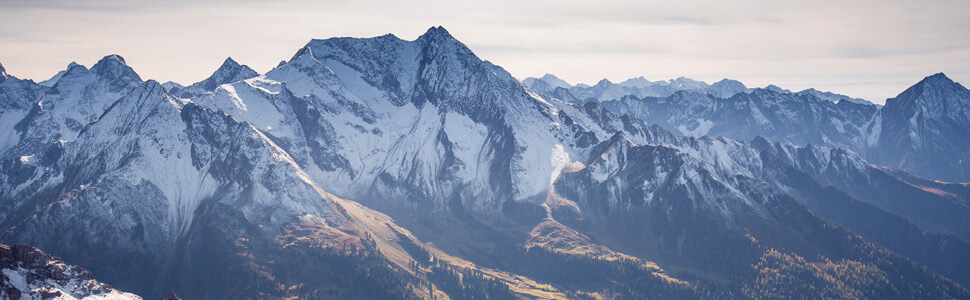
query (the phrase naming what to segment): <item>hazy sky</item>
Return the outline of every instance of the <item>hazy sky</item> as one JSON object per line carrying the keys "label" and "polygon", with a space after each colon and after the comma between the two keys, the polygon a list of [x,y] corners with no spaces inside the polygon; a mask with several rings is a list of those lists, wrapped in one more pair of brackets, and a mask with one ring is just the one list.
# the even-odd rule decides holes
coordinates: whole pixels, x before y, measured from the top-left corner
{"label": "hazy sky", "polygon": [[0,63],[15,77],[45,80],[74,61],[89,67],[104,55],[117,53],[144,78],[188,84],[204,79],[228,56],[263,73],[291,56],[311,39],[342,36],[369,37],[391,33],[410,41],[432,26],[442,25],[484,59],[504,67],[519,79],[552,73],[572,83],[594,83],[605,77],[615,82],[639,75],[654,81],[683,76],[711,82],[725,78],[737,79],[752,87],[773,84],[793,90],[815,87],[881,103],[924,77],[941,71],[964,85],[970,82],[970,0],[912,1],[875,0],[860,1],[642,1],[416,1],[396,0],[360,1],[88,1],[0,0]]}

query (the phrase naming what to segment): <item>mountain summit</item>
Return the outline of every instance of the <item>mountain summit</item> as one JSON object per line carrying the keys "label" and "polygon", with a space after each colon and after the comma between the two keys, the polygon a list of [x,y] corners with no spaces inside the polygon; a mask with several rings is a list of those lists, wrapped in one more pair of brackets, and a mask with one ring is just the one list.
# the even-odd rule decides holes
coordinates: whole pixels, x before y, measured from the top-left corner
{"label": "mountain summit", "polygon": [[442,26],[435,26],[428,29],[425,33],[421,35],[418,39],[445,40],[451,40],[458,41]]}
{"label": "mountain summit", "polygon": [[567,82],[559,78],[552,74],[547,73],[547,74],[538,79],[540,79],[553,86],[553,87],[560,88],[568,88],[572,86]]}
{"label": "mountain summit", "polygon": [[248,66],[240,64],[228,56],[221,66],[208,78],[202,81],[200,86],[206,90],[214,90],[219,85],[233,82],[258,76],[259,74]]}
{"label": "mountain summit", "polygon": [[68,65],[65,69],[60,71],[50,78],[46,80],[40,82],[37,84],[44,86],[51,87],[56,84],[57,81],[62,77],[72,68],[79,65],[75,62],[72,62],[68,64]]}
{"label": "mountain summit", "polygon": [[176,86],[169,91],[183,98],[190,98],[208,92],[215,90],[220,85],[260,76],[256,71],[245,65],[241,65],[230,57],[227,57],[217,70],[212,73],[208,78],[184,88]]}
{"label": "mountain summit", "polygon": [[114,81],[124,82],[133,81],[141,81],[140,76],[130,67],[126,64],[125,60],[121,56],[114,54],[103,57],[90,70],[99,75],[105,78],[110,78]]}
{"label": "mountain summit", "polygon": [[888,99],[881,113],[879,145],[868,156],[873,163],[909,170],[921,175],[943,180],[962,182],[970,181],[970,91],[958,83],[954,82],[941,72],[927,77],[895,97]]}
{"label": "mountain summit", "polygon": [[896,97],[888,99],[886,105],[888,107],[910,110],[918,106],[927,113],[938,114],[941,116],[946,116],[955,120],[964,119],[970,119],[970,115],[966,115],[970,110],[970,102],[966,101],[964,95],[968,93],[968,90],[960,84],[953,81],[943,73],[938,73],[927,77],[909,88]]}

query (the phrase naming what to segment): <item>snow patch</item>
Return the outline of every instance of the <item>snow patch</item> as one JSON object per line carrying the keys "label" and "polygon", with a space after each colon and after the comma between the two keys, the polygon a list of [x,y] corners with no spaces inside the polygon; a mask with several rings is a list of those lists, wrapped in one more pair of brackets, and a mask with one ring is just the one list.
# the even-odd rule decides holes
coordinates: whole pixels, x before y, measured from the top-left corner
{"label": "snow patch", "polygon": [[487,174],[480,174],[479,170],[479,166],[482,162],[482,150],[485,146],[488,130],[484,125],[476,123],[468,117],[457,113],[449,112],[445,118],[444,130],[453,147],[452,151],[456,158],[464,164],[462,172],[466,174],[459,174],[460,177],[469,179],[482,178],[487,178]]}
{"label": "snow patch", "polygon": [[20,140],[20,134],[14,129],[15,125],[23,119],[27,115],[28,111],[26,110],[20,110],[18,111],[14,111],[0,112],[0,153],[4,153],[8,149],[14,146]]}
{"label": "snow patch", "polygon": [[686,125],[679,125],[677,128],[680,132],[686,136],[693,137],[700,137],[708,134],[708,133],[715,124],[713,121],[706,120],[706,119],[699,118],[695,120],[697,124],[693,129],[688,129]]}
{"label": "snow patch", "polygon": [[569,154],[565,150],[562,144],[556,144],[552,150],[552,154],[550,158],[550,162],[553,169],[552,173],[550,175],[549,188],[552,188],[556,180],[561,174],[563,170],[567,170],[581,168],[585,165],[577,161],[571,161]]}

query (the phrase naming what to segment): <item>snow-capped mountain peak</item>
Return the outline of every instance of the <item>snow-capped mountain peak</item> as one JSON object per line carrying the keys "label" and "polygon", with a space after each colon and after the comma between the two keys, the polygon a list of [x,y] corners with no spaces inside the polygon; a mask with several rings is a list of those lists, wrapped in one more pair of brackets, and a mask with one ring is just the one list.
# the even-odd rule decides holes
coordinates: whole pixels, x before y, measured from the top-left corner
{"label": "snow-capped mountain peak", "polygon": [[258,76],[258,73],[249,67],[245,65],[240,64],[230,57],[228,56],[221,66],[208,78],[200,83],[202,88],[206,90],[214,90],[219,85],[233,82]]}
{"label": "snow-capped mountain peak", "polygon": [[947,76],[942,72],[940,72],[926,77],[921,81],[927,84],[952,85],[958,85],[960,84],[955,82]]}
{"label": "snow-capped mountain peak", "polygon": [[125,73],[130,72],[135,73],[126,63],[126,62],[122,56],[116,54],[112,54],[104,57],[95,64],[91,69],[93,71],[101,75],[114,74]]}
{"label": "snow-capped mountain peak", "polygon": [[790,90],[786,89],[784,89],[773,84],[771,84],[767,86],[763,89],[778,93],[785,94],[790,94],[791,92]]}
{"label": "snow-capped mountain peak", "polygon": [[624,86],[636,88],[644,88],[649,87],[649,86],[654,83],[641,76],[639,77],[631,78],[619,83],[619,85]]}
{"label": "snow-capped mountain peak", "polygon": [[183,87],[174,83],[169,83],[163,84],[170,92],[182,98],[190,98],[208,92],[214,91],[218,86],[243,80],[259,76],[259,73],[248,66],[240,64],[230,57],[227,57],[217,70],[209,77],[201,81],[186,87]]}
{"label": "snow-capped mountain peak", "polygon": [[572,85],[550,73],[547,73],[539,78],[531,77],[525,78],[522,82],[523,84],[533,91],[540,94],[549,94],[558,89],[563,89],[567,90],[573,87]]}
{"label": "snow-capped mountain peak", "polygon": [[9,75],[6,72],[4,67],[0,63],[0,82],[1,82],[6,79]]}
{"label": "snow-capped mountain peak", "polygon": [[[414,41],[421,45],[422,50],[427,56],[423,59],[433,58],[431,59],[444,58],[469,58],[474,57],[475,61],[481,62],[481,60],[465,45],[452,36],[443,26],[432,27]],[[445,52],[440,54],[445,54],[440,56],[430,50],[436,47]],[[467,64],[467,61],[460,63]]]}
{"label": "snow-capped mountain peak", "polygon": [[920,113],[930,115],[925,117],[945,117],[963,124],[970,124],[970,92],[960,84],[953,81],[941,72],[927,77],[903,92],[899,96],[887,100],[887,107],[891,107],[891,111],[898,111],[908,115]]}
{"label": "snow-capped mountain peak", "polygon": [[960,92],[965,92],[968,90],[960,84],[953,81],[943,73],[938,73],[927,77],[905,91],[901,95],[905,94],[912,95],[917,94],[926,100],[937,99],[947,99],[946,95],[939,93]]}
{"label": "snow-capped mountain peak", "polygon": [[131,82],[141,82],[142,80],[138,74],[130,67],[126,63],[122,57],[116,54],[112,54],[104,57],[90,69],[92,71],[96,74],[110,81],[109,85],[116,87],[121,87],[126,86]]}
{"label": "snow-capped mountain peak", "polygon": [[879,146],[873,149],[867,158],[874,163],[907,170],[925,176],[948,181],[964,181],[970,178],[970,154],[970,91],[961,85],[952,81],[941,72],[927,77],[893,98],[887,99],[886,104],[880,111],[878,132]]}
{"label": "snow-capped mountain peak", "polygon": [[[430,27],[427,31],[418,38],[419,40],[423,39],[446,40],[450,40],[457,41],[443,26],[433,26],[435,27]],[[391,37],[395,37],[392,34]]]}
{"label": "snow-capped mountain peak", "polygon": [[110,55],[103,58],[92,68],[88,69],[81,65],[74,64],[59,77],[50,89],[45,89],[37,99],[33,99],[32,103],[36,104],[31,113],[17,123],[23,123],[18,128],[17,146],[7,145],[12,148],[4,155],[30,155],[42,151],[51,143],[60,140],[71,142],[86,125],[97,120],[100,115],[117,100],[142,83],[141,78],[133,69],[126,65],[124,59],[116,55]]}
{"label": "snow-capped mountain peak", "polygon": [[563,80],[552,74],[548,73],[539,78],[555,88],[561,87],[562,88],[567,88],[567,89],[572,86],[570,84],[564,80]]}
{"label": "snow-capped mountain peak", "polygon": [[220,69],[235,67],[237,67],[241,65],[230,56],[226,58],[223,63],[220,67]]}
{"label": "snow-capped mountain peak", "polygon": [[54,86],[59,79],[69,70],[74,67],[80,65],[75,62],[71,62],[65,69],[60,71],[49,79],[39,82],[40,85],[50,87]]}
{"label": "snow-capped mountain peak", "polygon": [[704,82],[695,80],[688,78],[682,76],[675,79],[669,80],[669,85],[676,88],[686,90],[701,90],[709,86]]}
{"label": "snow-capped mountain peak", "polygon": [[727,87],[743,90],[747,89],[747,87],[741,82],[736,80],[725,78],[721,80],[713,83],[711,86],[717,88],[729,88]]}

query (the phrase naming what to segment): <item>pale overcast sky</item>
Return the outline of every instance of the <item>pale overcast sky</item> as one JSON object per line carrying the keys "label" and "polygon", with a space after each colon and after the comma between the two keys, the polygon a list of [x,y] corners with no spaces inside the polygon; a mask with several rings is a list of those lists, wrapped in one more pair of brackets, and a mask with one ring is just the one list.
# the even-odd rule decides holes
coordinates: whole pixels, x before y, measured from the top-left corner
{"label": "pale overcast sky", "polygon": [[616,82],[641,75],[650,80],[664,80],[682,76],[712,82],[726,77],[739,80],[750,86],[776,85],[794,90],[814,87],[882,103],[929,74],[943,72],[958,82],[970,84],[970,0],[908,1],[880,0],[802,1],[525,1],[415,1],[393,0],[363,1],[170,1],[0,0],[0,63],[15,77],[45,80],[74,61],[89,67],[104,55],[118,53],[144,78],[188,84],[204,79],[228,56],[263,73],[291,56],[311,39],[343,36],[370,37],[391,33],[410,41],[432,26],[442,25],[482,58],[508,69],[518,79],[552,73],[572,83],[594,83],[605,77]]}

